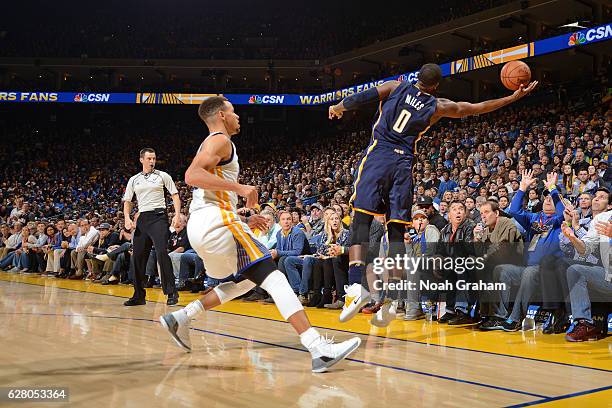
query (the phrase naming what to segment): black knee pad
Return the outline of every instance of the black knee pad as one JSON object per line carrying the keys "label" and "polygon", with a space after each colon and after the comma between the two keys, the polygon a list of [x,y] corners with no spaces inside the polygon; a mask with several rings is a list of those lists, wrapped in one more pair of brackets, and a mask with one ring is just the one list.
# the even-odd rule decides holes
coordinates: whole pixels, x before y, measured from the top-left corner
{"label": "black knee pad", "polygon": [[387,224],[388,237],[389,241],[389,256],[393,257],[398,254],[402,255],[406,253],[405,243],[404,242],[405,224],[396,222],[391,222]]}
{"label": "black knee pad", "polygon": [[248,279],[253,282],[259,287],[267,277],[274,271],[278,269],[274,261],[270,258],[266,258],[250,266],[241,274],[244,278]]}
{"label": "black knee pad", "polygon": [[372,215],[366,214],[355,210],[354,216],[351,223],[351,234],[350,245],[361,245],[369,243],[369,232],[373,217]]}

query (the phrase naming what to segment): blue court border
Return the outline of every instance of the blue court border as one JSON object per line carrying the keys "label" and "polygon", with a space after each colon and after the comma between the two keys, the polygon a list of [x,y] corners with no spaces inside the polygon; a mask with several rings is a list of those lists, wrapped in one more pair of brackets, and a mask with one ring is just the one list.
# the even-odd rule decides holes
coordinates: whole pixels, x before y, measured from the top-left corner
{"label": "blue court border", "polygon": [[[357,359],[351,358],[345,360],[367,365],[384,368],[450,381],[488,388],[508,392],[540,398],[534,401],[508,406],[508,408],[515,408],[533,406],[542,404],[596,393],[612,389],[612,385],[573,393],[554,397],[550,397],[518,390],[451,377],[428,373],[410,369]],[[214,331],[191,327],[192,330],[248,342],[292,350],[302,352],[308,351],[300,348],[252,339]],[[84,315],[85,317],[94,318],[140,321],[159,323],[155,320],[142,318],[115,316]],[[18,312],[16,313],[6,313],[0,312],[0,314],[7,315],[59,316],[69,317],[80,316],[73,314],[37,313]]]}
{"label": "blue court border", "polygon": [[[372,334],[364,334],[346,330],[321,326],[313,326],[313,327],[327,330],[331,330],[343,333],[365,335],[378,338],[428,346],[432,346],[463,351],[478,353],[517,359],[551,364],[584,369],[608,373],[612,373],[612,370],[600,368],[577,365],[577,364],[566,363],[528,357],[511,355],[507,354],[466,348],[455,346],[451,346],[406,339],[402,339]],[[214,310],[211,310],[206,313],[212,312],[252,318],[285,324],[289,324],[288,322],[274,319],[238,313]],[[117,298],[128,298],[123,296],[108,294],[103,294],[68,288],[62,288],[57,286],[49,285],[58,289],[82,293],[86,293],[112,297]],[[0,279],[0,281],[43,287],[48,286],[34,283],[15,281]],[[146,301],[156,303],[165,303],[154,301]]]}
{"label": "blue court border", "polygon": [[[503,387],[450,377],[394,366],[351,358],[345,360],[372,366],[385,368],[456,382],[489,388],[524,395],[533,396],[541,399],[529,402],[508,406],[509,408],[533,406],[555,401],[591,394],[612,389],[612,385],[559,396],[551,397]],[[408,342],[417,344],[430,345],[462,350],[522,359],[594,370],[606,372],[612,372],[612,370],[608,370],[549,361],[476,350],[457,347],[431,344],[410,340],[396,339],[378,335],[362,334],[345,330],[340,330],[331,328],[317,327],[347,333]],[[190,328],[193,330],[211,334],[245,341],[303,352],[307,352],[307,350],[295,347],[266,342],[198,328]],[[143,321],[158,323],[153,319],[114,316],[103,316],[85,315],[86,317],[124,320]],[[41,313],[4,313],[0,313],[7,315],[14,314],[48,316],[62,316],[71,317],[77,315],[65,314]],[[281,323],[287,323],[278,320],[221,311],[213,311],[213,312],[260,319]],[[103,294],[53,286],[59,289],[70,291],[122,298],[123,296],[108,294]],[[33,283],[4,280],[2,281],[40,287],[47,286]],[[156,304],[162,302],[151,301]]]}
{"label": "blue court border", "polygon": [[[394,340],[402,342],[431,346],[478,353],[487,354],[496,356],[520,359],[530,361],[552,364],[560,365],[575,368],[579,368],[612,373],[612,370],[608,370],[600,368],[583,366],[569,363],[558,362],[547,360],[528,357],[511,355],[507,354],[472,349],[455,346],[442,345],[442,344],[429,343],[413,340],[389,337],[373,334],[364,334],[347,330],[340,329],[321,326],[312,326],[314,327],[329,330],[352,334],[358,334],[389,340]],[[232,315],[259,319],[288,324],[287,322],[273,319],[231,312],[211,310],[206,312],[224,313]]]}
{"label": "blue court border", "polygon": [[592,394],[612,389],[612,385],[604,387],[574,393],[555,397],[548,397],[543,399],[530,402],[512,405],[505,408],[517,408],[522,407],[533,406],[556,401],[572,398],[580,396]]}
{"label": "blue court border", "polygon": [[[550,397],[542,395],[514,389],[457,378],[429,373],[391,365],[351,358],[347,358],[344,360],[367,365],[385,368],[438,379],[450,381],[502,391],[539,398],[541,400],[547,400],[555,397]],[[56,313],[0,312],[0,315],[19,315],[42,316],[55,316],[72,317],[79,316],[91,318],[109,319],[135,321],[141,321],[159,324],[157,320],[142,318],[115,316],[70,314]],[[308,351],[302,348],[285,345],[253,339],[243,337],[209,330],[192,327],[191,330],[247,342],[307,353]]]}

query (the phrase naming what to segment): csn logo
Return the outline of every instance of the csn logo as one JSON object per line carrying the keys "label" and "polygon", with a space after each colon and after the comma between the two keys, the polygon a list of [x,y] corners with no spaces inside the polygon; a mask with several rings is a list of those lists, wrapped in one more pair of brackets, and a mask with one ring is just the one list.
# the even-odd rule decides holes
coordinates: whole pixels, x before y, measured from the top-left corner
{"label": "csn logo", "polygon": [[257,95],[253,95],[249,98],[248,103],[251,104],[282,104],[284,101],[284,96],[278,95],[266,95],[262,97],[262,96]]}
{"label": "csn logo", "polygon": [[110,96],[110,94],[93,94],[77,93],[74,98],[74,102],[109,102]]}
{"label": "csn logo", "polygon": [[418,77],[418,72],[414,72],[407,74],[403,74],[399,76],[397,80],[401,82],[407,82],[405,81],[412,83],[417,81]]}
{"label": "csn logo", "polygon": [[583,45],[586,41],[586,37],[584,33],[575,33],[570,36],[570,37],[568,41],[568,46]]}
{"label": "csn logo", "polygon": [[568,45],[571,46],[580,45],[591,42],[606,39],[612,37],[612,24],[608,24],[605,26],[600,26],[596,28],[590,29],[585,32],[578,32],[571,35],[568,41]]}

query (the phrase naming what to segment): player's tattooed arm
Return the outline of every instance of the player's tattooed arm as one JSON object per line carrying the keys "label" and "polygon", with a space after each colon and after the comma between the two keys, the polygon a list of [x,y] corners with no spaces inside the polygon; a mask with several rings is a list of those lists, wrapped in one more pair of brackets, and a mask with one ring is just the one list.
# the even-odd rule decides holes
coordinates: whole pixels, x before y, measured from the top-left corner
{"label": "player's tattooed arm", "polygon": [[485,101],[478,103],[460,102],[456,102],[443,98],[437,98],[436,111],[430,122],[434,123],[442,117],[457,118],[461,118],[467,116],[488,113],[494,111],[520,99],[530,93],[537,85],[539,81],[533,81],[526,87],[522,86],[511,95],[504,97]]}
{"label": "player's tattooed arm", "polygon": [[380,85],[346,97],[339,103],[329,107],[329,119],[337,118],[341,118],[344,112],[346,111],[359,109],[361,106],[369,104],[369,103],[386,99],[402,82],[397,81],[387,81]]}

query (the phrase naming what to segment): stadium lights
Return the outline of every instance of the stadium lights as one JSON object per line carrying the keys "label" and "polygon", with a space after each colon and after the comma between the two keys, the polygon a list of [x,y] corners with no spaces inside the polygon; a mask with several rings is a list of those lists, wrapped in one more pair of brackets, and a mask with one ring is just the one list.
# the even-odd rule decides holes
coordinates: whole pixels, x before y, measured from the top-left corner
{"label": "stadium lights", "polygon": [[580,29],[585,29],[588,27],[580,25],[578,21],[575,22],[559,26],[558,28],[563,28]]}

